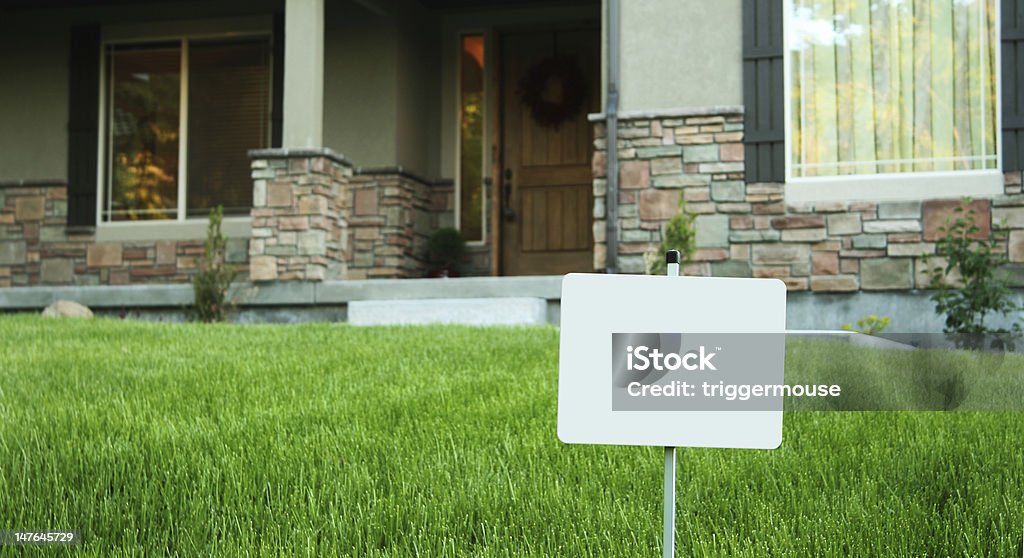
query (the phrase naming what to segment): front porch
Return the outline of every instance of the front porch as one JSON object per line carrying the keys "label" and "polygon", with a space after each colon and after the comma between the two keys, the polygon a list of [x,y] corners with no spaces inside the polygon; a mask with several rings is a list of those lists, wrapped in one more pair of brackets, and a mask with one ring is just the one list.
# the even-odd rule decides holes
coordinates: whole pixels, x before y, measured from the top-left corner
{"label": "front porch", "polygon": [[[253,3],[216,0],[183,16],[174,1],[117,5],[102,1],[76,4],[55,0],[39,6],[22,2],[0,8],[5,53],[39,47],[34,67],[51,69],[43,78],[12,54],[0,59],[0,71],[48,94],[39,103],[68,109],[54,117],[21,99],[21,110],[8,116],[9,131],[26,131],[26,138],[0,154],[0,287],[184,284],[195,271],[210,208],[223,205],[228,261],[255,283],[426,277],[432,272],[425,243],[434,230],[460,228],[468,244],[460,275],[528,275],[590,270],[593,259],[591,174],[592,132],[585,115],[598,110],[600,2],[454,2],[446,0],[375,1],[269,0]],[[583,99],[530,150],[530,126],[503,133],[504,115],[523,110],[518,89],[524,71],[550,58],[578,57]],[[248,84],[223,91],[219,68],[229,69],[243,55]],[[548,184],[530,180],[532,164],[570,172],[571,180]],[[524,45],[546,42],[550,48],[526,52]],[[512,160],[511,141],[526,148]],[[569,250],[575,264],[561,265]]]}

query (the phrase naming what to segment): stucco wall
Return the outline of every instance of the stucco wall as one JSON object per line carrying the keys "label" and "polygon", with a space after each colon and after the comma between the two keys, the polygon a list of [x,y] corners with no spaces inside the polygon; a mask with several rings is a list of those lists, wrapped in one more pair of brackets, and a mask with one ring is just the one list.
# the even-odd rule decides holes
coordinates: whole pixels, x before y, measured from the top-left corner
{"label": "stucco wall", "polygon": [[437,16],[421,7],[417,2],[407,0],[401,9],[398,21],[397,105],[396,110],[397,118],[395,132],[398,164],[427,179],[440,178],[439,156],[440,144],[438,140],[440,123],[439,107],[441,86],[440,60],[439,23]]}
{"label": "stucco wall", "polygon": [[742,104],[742,26],[741,0],[646,0],[642,1],[620,0],[621,34],[621,59],[620,111],[645,111],[689,107]]}
{"label": "stucco wall", "polygon": [[383,167],[400,166],[413,173],[432,178],[437,176],[438,93],[439,87],[437,29],[436,17],[411,0],[404,0],[372,11],[364,6],[350,1],[328,2],[325,31],[325,51],[324,140],[326,146],[343,153],[359,167]]}
{"label": "stucco wall", "polygon": [[68,91],[68,41],[71,24],[101,22],[107,27],[158,22],[191,21],[237,18],[270,13],[281,8],[281,0],[258,0],[241,3],[229,0],[216,0],[202,3],[190,2],[184,11],[181,3],[170,2],[135,5],[123,3],[114,6],[38,11],[0,12],[0,140],[0,181],[19,180],[66,180],[67,155]]}
{"label": "stucco wall", "polygon": [[390,17],[370,12],[353,2],[327,2],[325,31],[324,120],[324,145],[342,153],[358,166],[382,166],[395,164],[396,147],[392,133],[396,118],[394,111],[397,80],[395,68],[396,52],[396,30]]}

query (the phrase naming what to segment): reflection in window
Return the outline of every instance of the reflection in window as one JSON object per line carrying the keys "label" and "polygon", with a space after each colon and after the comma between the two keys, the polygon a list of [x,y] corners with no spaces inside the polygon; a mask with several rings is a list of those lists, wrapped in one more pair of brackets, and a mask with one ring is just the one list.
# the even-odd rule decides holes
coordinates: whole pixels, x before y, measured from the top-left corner
{"label": "reflection in window", "polygon": [[791,174],[795,177],[992,169],[996,169],[995,10],[994,0],[793,0],[789,23],[791,58]]}
{"label": "reflection in window", "polygon": [[[103,216],[105,221],[168,219],[205,216],[217,205],[223,206],[225,214],[248,214],[252,201],[252,185],[247,150],[270,145],[270,48],[267,39],[234,39],[217,41],[176,41],[172,43],[109,46],[107,52],[108,77],[106,166],[107,180]],[[180,153],[186,153],[185,176],[180,176]],[[181,98],[183,80],[187,83],[185,98]]]}
{"label": "reflection in window", "polygon": [[459,96],[459,119],[460,124],[459,147],[458,191],[460,206],[459,221],[461,231],[467,241],[482,241],[484,212],[483,197],[483,167],[484,161],[483,140],[484,41],[482,35],[466,35],[462,37],[460,53]]}
{"label": "reflection in window", "polygon": [[176,43],[172,45],[156,45],[143,48],[119,47],[110,49],[108,63],[110,71],[109,138],[109,215],[112,220],[133,219],[167,219],[176,217],[177,204],[179,145],[180,46]]}

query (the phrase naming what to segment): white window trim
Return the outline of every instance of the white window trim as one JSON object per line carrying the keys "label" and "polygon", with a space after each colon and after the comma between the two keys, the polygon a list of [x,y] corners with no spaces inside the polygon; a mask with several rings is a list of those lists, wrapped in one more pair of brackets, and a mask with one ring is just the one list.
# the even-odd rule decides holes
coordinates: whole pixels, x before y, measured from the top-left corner
{"label": "white window trim", "polygon": [[996,13],[994,46],[995,104],[996,168],[983,170],[946,171],[901,173],[884,173],[869,175],[847,175],[824,177],[792,177],[791,81],[792,76],[790,46],[791,15],[793,8],[793,0],[784,0],[783,15],[784,155],[785,179],[784,198],[787,203],[806,203],[840,201],[886,201],[901,200],[916,201],[940,198],[957,198],[966,196],[980,198],[993,197],[1004,193],[1004,177],[1002,167],[1003,149],[1001,127],[1002,108],[1001,43],[1001,2],[997,0],[993,2]]}
{"label": "white window trim", "polygon": [[[205,238],[208,221],[207,217],[195,217],[180,221],[163,220],[145,221],[128,221],[105,223],[96,227],[95,242],[155,241],[162,240],[193,240]],[[235,216],[233,217],[224,217],[222,223],[222,232],[226,238],[251,238],[251,216]]]}
{"label": "white window trim", "polygon": [[487,177],[491,162],[489,158],[489,137],[490,129],[488,100],[491,94],[491,61],[492,39],[487,29],[463,29],[456,32],[454,108],[455,106],[454,131],[455,146],[454,151],[455,166],[454,177],[454,227],[461,232],[461,139],[461,87],[462,83],[461,61],[463,37],[469,35],[482,35],[484,44],[483,103],[481,149],[481,166],[482,190],[480,210],[482,214],[481,225],[481,240],[466,241],[466,245],[476,247],[484,246],[488,243],[490,220],[488,206],[490,190],[487,186]]}
{"label": "white window trim", "polygon": [[[187,172],[188,46],[190,41],[207,39],[264,38],[273,39],[272,19],[267,16],[241,19],[185,21],[103,27],[98,54],[100,58],[100,76],[96,198],[96,242],[111,241],[188,240],[205,238],[208,217],[186,217]],[[111,170],[107,155],[108,103],[107,49],[111,45],[167,42],[179,41],[181,45],[181,75],[179,117],[178,205],[176,219],[139,220],[135,221],[104,221],[103,208],[111,193],[107,183]],[[222,223],[225,235],[229,237],[251,237],[251,216],[225,216]],[[273,88],[271,88],[269,106],[273,106]],[[273,130],[268,130],[269,138]]]}

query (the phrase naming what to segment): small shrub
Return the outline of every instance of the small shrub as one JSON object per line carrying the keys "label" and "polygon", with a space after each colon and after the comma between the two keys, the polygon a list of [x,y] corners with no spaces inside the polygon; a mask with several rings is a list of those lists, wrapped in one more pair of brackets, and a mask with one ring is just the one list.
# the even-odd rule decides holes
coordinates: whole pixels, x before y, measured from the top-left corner
{"label": "small shrub", "polygon": [[662,275],[666,273],[665,255],[667,251],[674,249],[679,251],[681,255],[681,265],[690,262],[696,250],[696,234],[694,226],[696,216],[686,210],[685,201],[681,193],[678,205],[680,211],[671,218],[664,228],[662,235],[662,241],[657,252],[645,254],[648,273],[654,275]]}
{"label": "small shrub", "polygon": [[878,335],[885,331],[891,323],[891,318],[886,316],[880,317],[876,315],[872,314],[858,320],[856,324],[856,328],[849,324],[843,324],[842,329],[846,331],[854,331],[868,335]]}
{"label": "small shrub", "polygon": [[434,231],[428,240],[427,247],[430,260],[440,274],[444,276],[457,273],[459,265],[465,252],[466,243],[461,232],[453,228],[442,228]]}
{"label": "small shrub", "polygon": [[225,262],[226,239],[223,235],[221,229],[223,214],[222,206],[211,210],[203,254],[200,258],[198,271],[192,280],[194,295],[194,303],[190,312],[193,319],[204,322],[219,322],[225,320],[228,304],[228,292],[237,274],[237,270]]}
{"label": "small shrub", "polygon": [[[990,314],[1010,315],[1019,310],[1018,306],[1011,298],[1011,292],[1008,275],[1000,268],[1007,262],[1001,243],[1006,239],[1006,232],[993,227],[987,238],[979,240],[971,239],[981,230],[977,223],[976,213],[970,206],[971,199],[965,198],[962,203],[938,230],[944,234],[937,242],[935,256],[925,254],[924,258],[930,277],[930,286],[938,290],[930,297],[935,303],[935,313],[945,316],[945,333],[975,334],[1021,332],[1020,322],[1014,322],[1010,330],[989,328],[985,322],[986,316]],[[953,288],[948,284],[950,275],[955,272],[959,273],[962,286]],[[945,265],[930,265],[933,257],[945,258]]]}

